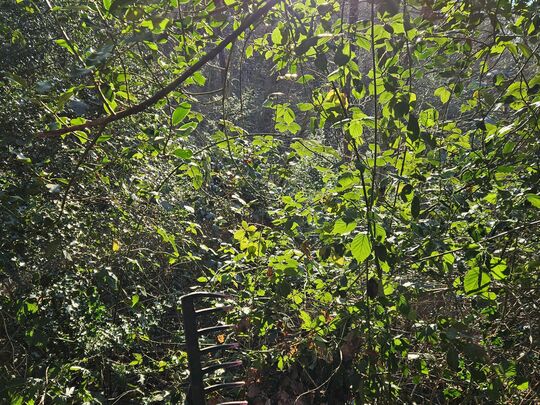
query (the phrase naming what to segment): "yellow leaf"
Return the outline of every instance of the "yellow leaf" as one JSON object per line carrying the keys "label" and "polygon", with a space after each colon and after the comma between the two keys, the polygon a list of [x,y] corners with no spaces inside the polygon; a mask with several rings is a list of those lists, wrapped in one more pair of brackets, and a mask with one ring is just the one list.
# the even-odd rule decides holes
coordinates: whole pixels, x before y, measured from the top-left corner
{"label": "yellow leaf", "polygon": [[331,103],[338,107],[348,108],[349,103],[347,97],[345,93],[341,91],[337,92],[333,90],[330,90],[327,94],[324,100],[325,103]]}
{"label": "yellow leaf", "polygon": [[120,250],[120,242],[117,240],[113,240],[112,245],[112,249],[115,253],[116,252]]}

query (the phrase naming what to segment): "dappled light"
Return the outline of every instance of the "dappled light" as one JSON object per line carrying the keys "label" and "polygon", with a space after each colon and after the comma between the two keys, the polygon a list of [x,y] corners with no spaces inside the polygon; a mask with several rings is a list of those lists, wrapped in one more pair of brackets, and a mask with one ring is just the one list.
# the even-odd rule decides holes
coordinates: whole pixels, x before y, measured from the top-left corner
{"label": "dappled light", "polygon": [[42,0],[4,0],[0,6],[0,318],[0,404],[254,404],[532,404],[540,402],[540,2],[519,0]]}

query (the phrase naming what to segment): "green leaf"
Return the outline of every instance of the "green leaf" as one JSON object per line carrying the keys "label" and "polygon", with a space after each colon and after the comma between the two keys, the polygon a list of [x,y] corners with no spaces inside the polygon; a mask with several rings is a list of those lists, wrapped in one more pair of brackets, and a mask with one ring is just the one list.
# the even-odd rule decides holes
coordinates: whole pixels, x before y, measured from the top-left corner
{"label": "green leaf", "polygon": [[154,51],[158,51],[158,46],[155,42],[149,41],[143,41],[148,48]]}
{"label": "green leaf", "polygon": [[301,309],[299,314],[302,321],[302,323],[301,328],[307,330],[311,329],[312,321],[310,315],[306,312],[302,310]]}
{"label": "green leaf", "polygon": [[348,188],[355,184],[357,184],[359,180],[359,178],[353,175],[354,174],[350,172],[346,172],[341,174],[338,178],[338,182],[342,188]]}
{"label": "green leaf", "polygon": [[133,355],[135,359],[130,362],[129,365],[133,366],[137,365],[142,364],[143,360],[142,354],[138,353],[133,353]]}
{"label": "green leaf", "polygon": [[529,382],[527,381],[525,381],[521,383],[517,385],[516,384],[516,388],[521,391],[527,390],[529,387]]}
{"label": "green leaf", "polygon": [[277,27],[272,31],[271,36],[272,42],[277,45],[283,44],[282,43],[283,37],[279,27]]}
{"label": "green leaf", "polygon": [[517,143],[510,141],[505,144],[502,152],[506,155],[512,153]]}
{"label": "green leaf", "polygon": [[172,125],[176,126],[177,125],[181,122],[182,122],[189,112],[191,108],[190,104],[186,102],[182,102],[174,111],[172,115]]}
{"label": "green leaf", "polygon": [[505,273],[507,269],[507,265],[504,259],[493,257],[490,261],[490,273],[492,277],[496,280],[501,280],[507,277]]}
{"label": "green leaf", "polygon": [[[28,402],[25,402],[25,401],[24,397],[17,394],[18,395],[13,395],[10,401],[10,405],[19,405],[28,404]],[[17,0],[17,3],[21,2],[23,0]]]}
{"label": "green leaf", "polygon": [[312,103],[298,103],[297,106],[300,111],[308,111],[313,109],[314,107]]}
{"label": "green leaf", "polygon": [[191,158],[192,156],[192,151],[187,149],[177,148],[171,153],[175,156],[179,158],[187,160]]}
{"label": "green leaf", "polygon": [[375,237],[377,240],[378,241],[382,243],[383,242],[386,240],[386,236],[387,236],[385,228],[379,224],[376,224],[375,227]]}
{"label": "green leaf", "polygon": [[193,187],[197,190],[200,189],[203,183],[203,176],[198,166],[194,165],[193,165],[188,168],[187,173],[192,180]]}
{"label": "green leaf", "polygon": [[109,11],[112,4],[113,0],[103,0],[103,5],[105,9],[105,10]]}
{"label": "green leaf", "polygon": [[340,218],[335,223],[332,232],[332,234],[344,235],[348,234],[353,231],[356,227],[356,221],[348,222],[347,223],[344,219]]}
{"label": "green leaf", "polygon": [[351,244],[351,252],[353,256],[359,264],[363,262],[370,256],[372,249],[371,243],[369,237],[366,233],[359,233],[353,240]]}
{"label": "green leaf", "polygon": [[451,94],[451,92],[445,87],[440,87],[435,90],[434,95],[439,97],[442,103],[445,104],[449,101]]}
{"label": "green leaf", "polygon": [[139,301],[140,299],[139,295],[135,294],[136,295],[133,295],[131,299],[132,303],[132,307],[135,307]]}
{"label": "green leaf", "polygon": [[38,306],[37,304],[32,302],[27,301],[25,302],[26,310],[29,313],[36,313],[38,310]]}
{"label": "green leaf", "polygon": [[540,208],[540,196],[539,196],[535,194],[527,194],[526,197],[527,199],[531,204],[532,205],[537,208]]}
{"label": "green leaf", "polygon": [[488,274],[480,270],[480,268],[476,267],[469,270],[465,275],[463,285],[464,283],[464,290],[466,294],[475,294],[487,291],[487,289],[491,281],[491,280]]}
{"label": "green leaf", "polygon": [[401,190],[400,192],[400,196],[403,201],[406,202],[409,200],[408,196],[413,192],[413,188],[412,185],[408,184],[405,184]]}
{"label": "green leaf", "polygon": [[108,141],[113,136],[109,135],[103,135],[99,136],[96,142],[98,144],[104,143]]}
{"label": "green leaf", "polygon": [[353,119],[350,123],[348,128],[350,133],[351,137],[357,141],[361,140],[361,137],[363,133],[363,121],[359,119]]}
{"label": "green leaf", "polygon": [[297,83],[305,84],[313,80],[314,80],[314,76],[309,74],[304,74],[297,79]]}
{"label": "green leaf", "polygon": [[294,142],[290,145],[293,150],[301,157],[310,157],[317,153],[323,155],[331,156],[339,159],[339,153],[331,147],[323,145],[319,142],[314,140],[307,139],[303,139],[298,141]]}
{"label": "green leaf", "polygon": [[279,355],[278,360],[277,366],[279,370],[283,370],[285,367],[284,357]]}
{"label": "green leaf", "polygon": [[59,39],[54,41],[60,46],[68,50],[71,54],[75,54],[74,50],[72,48],[68,42],[64,39]]}
{"label": "green leaf", "polygon": [[235,240],[239,240],[239,241],[245,238],[246,234],[246,233],[244,229],[239,229],[234,232],[233,236]]}

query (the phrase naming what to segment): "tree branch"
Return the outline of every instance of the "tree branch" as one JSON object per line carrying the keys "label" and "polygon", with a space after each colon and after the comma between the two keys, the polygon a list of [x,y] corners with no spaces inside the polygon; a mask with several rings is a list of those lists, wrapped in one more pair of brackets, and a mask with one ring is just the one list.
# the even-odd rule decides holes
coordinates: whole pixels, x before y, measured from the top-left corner
{"label": "tree branch", "polygon": [[144,111],[166,96],[178,87],[211,60],[213,59],[228,45],[236,39],[251,25],[262,17],[276,4],[278,0],[268,0],[264,5],[245,19],[240,26],[224,39],[216,46],[189,68],[175,80],[153,95],[140,103],[134,106],[118,112],[116,114],[104,116],[87,122],[83,124],[66,127],[55,130],[39,132],[35,135],[42,137],[52,137],[90,128],[97,127],[104,127],[110,123]]}

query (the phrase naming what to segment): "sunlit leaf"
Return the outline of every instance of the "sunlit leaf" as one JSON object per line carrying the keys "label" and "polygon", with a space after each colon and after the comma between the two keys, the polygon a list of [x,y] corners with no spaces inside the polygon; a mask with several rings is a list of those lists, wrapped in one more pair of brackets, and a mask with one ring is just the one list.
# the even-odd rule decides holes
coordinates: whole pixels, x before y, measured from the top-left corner
{"label": "sunlit leaf", "polygon": [[363,262],[370,256],[372,249],[371,243],[369,237],[366,233],[359,233],[353,240],[351,244],[351,252],[353,256],[359,264]]}
{"label": "sunlit leaf", "polygon": [[537,208],[540,208],[540,196],[535,194],[527,194],[526,198],[531,204],[532,205]]}
{"label": "sunlit leaf", "polygon": [[115,252],[119,251],[121,246],[119,241],[115,239],[114,239],[112,243],[112,250]]}
{"label": "sunlit leaf", "polygon": [[174,111],[172,115],[172,125],[177,125],[181,122],[182,122],[189,112],[191,108],[190,104],[186,102],[182,102]]}
{"label": "sunlit leaf", "polygon": [[465,275],[463,283],[465,293],[470,294],[477,294],[486,291],[491,281],[489,275],[485,272],[481,271],[481,269],[477,267],[469,270]]}

